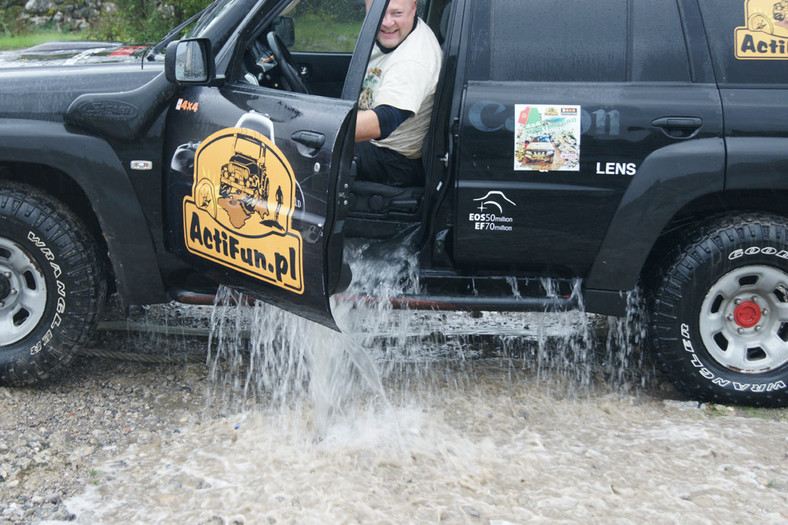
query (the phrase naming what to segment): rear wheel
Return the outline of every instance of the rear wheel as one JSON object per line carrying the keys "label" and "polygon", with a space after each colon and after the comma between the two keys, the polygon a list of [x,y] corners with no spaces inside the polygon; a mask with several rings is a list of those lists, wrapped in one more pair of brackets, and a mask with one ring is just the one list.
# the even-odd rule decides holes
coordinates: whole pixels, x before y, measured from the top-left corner
{"label": "rear wheel", "polygon": [[658,363],[680,389],[697,400],[760,406],[788,406],[788,220],[779,217],[766,215],[742,215],[716,219],[695,231],[688,241],[671,254],[663,268],[663,275],[652,294],[650,332]]}
{"label": "rear wheel", "polygon": [[95,244],[80,220],[64,206],[45,194],[24,185],[0,181],[0,384],[19,385],[43,379],[67,365],[88,336],[96,321],[105,296],[106,285],[101,272],[102,267]]}

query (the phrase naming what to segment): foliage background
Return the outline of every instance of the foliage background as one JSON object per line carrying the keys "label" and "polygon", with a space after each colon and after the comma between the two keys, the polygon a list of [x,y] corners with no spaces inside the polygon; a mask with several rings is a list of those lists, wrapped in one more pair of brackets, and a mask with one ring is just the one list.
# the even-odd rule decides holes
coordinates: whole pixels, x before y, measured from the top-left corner
{"label": "foliage background", "polygon": [[298,9],[303,12],[309,12],[324,19],[333,20],[355,20],[364,17],[366,8],[364,0],[301,0],[298,5]]}
{"label": "foliage background", "polygon": [[[157,42],[171,29],[210,4],[210,0],[35,0],[37,7],[26,6],[30,0],[0,0],[0,49],[17,48],[52,40],[81,39],[116,41],[143,44]],[[289,15],[299,19],[297,47],[317,51],[352,51],[365,10],[365,0],[300,0],[298,5]]]}
{"label": "foliage background", "polygon": [[162,38],[169,30],[210,4],[210,0],[181,0],[175,1],[170,4],[154,0],[115,0],[116,8],[110,11],[103,11],[96,24],[89,29],[87,33],[88,38],[99,40],[113,40],[140,43],[156,42]]}
{"label": "foliage background", "polygon": [[18,34],[26,29],[28,25],[25,20],[20,17],[24,9],[25,0],[0,0],[0,28],[4,34]]}
{"label": "foliage background", "polygon": [[[82,31],[82,36],[89,39],[147,43],[157,41],[172,28],[210,4],[212,0],[118,0],[98,2],[89,0],[68,2],[58,0],[52,2],[51,15],[62,9],[70,11],[92,9],[99,13],[97,18],[91,21],[89,29]],[[25,9],[26,0],[0,0],[0,36],[22,36],[37,32],[61,32],[65,35],[78,29],[68,24],[56,24],[54,21],[43,26],[32,24],[30,14]]]}

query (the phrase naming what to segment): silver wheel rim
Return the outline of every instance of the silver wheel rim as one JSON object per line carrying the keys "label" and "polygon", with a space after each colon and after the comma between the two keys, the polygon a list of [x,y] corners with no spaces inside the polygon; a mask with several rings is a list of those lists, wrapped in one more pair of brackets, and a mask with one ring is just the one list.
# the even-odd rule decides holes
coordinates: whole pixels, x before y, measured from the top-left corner
{"label": "silver wheel rim", "polygon": [[47,295],[45,278],[40,267],[27,251],[17,244],[7,239],[0,237],[0,346],[8,345],[18,342],[33,331],[41,319],[46,309]]}
{"label": "silver wheel rim", "polygon": [[776,369],[788,362],[788,274],[780,269],[768,266],[753,265],[736,269],[721,277],[710,289],[702,304],[699,321],[700,335],[709,354],[722,366],[739,373],[763,373]]}

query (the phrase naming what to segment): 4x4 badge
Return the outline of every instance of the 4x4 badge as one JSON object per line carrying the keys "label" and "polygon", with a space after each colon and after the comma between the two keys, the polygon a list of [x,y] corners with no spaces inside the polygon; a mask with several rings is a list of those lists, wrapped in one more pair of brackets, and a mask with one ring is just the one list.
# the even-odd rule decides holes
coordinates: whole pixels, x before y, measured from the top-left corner
{"label": "4x4 badge", "polygon": [[302,237],[298,231],[292,230],[291,223],[295,202],[296,184],[292,168],[284,155],[269,138],[252,129],[235,127],[221,130],[213,134],[202,142],[195,155],[194,178],[191,195],[187,195],[183,200],[185,245],[189,252],[299,294],[303,292],[302,263]]}
{"label": "4x4 badge", "polygon": [[745,26],[735,28],[735,58],[744,60],[755,59],[788,59],[788,46],[786,40],[788,36],[788,2],[771,0],[745,0]]}

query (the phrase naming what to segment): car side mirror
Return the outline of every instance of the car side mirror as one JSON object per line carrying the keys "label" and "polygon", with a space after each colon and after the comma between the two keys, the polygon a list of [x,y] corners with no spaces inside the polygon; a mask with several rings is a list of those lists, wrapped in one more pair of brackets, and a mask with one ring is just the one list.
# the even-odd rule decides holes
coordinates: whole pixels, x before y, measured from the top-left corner
{"label": "car side mirror", "polygon": [[281,40],[285,47],[289,48],[293,46],[295,42],[295,35],[294,22],[292,18],[287,16],[281,16],[276,19],[273,24],[273,29],[276,34]]}
{"label": "car side mirror", "polygon": [[166,48],[165,57],[165,75],[169,81],[179,85],[205,85],[210,83],[214,80],[215,72],[215,64],[211,49],[210,39],[199,38],[171,42]]}

